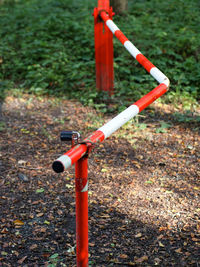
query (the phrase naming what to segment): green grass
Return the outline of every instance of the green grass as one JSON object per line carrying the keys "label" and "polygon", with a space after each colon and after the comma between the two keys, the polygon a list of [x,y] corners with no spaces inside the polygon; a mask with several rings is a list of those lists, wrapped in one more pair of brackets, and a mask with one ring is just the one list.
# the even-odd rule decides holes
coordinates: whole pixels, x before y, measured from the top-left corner
{"label": "green grass", "polygon": [[[107,101],[116,104],[109,108],[110,112],[118,106],[123,107],[136,100],[156,86],[155,82],[121,45],[118,40],[114,38],[115,52],[115,95],[110,99],[107,94],[95,92],[95,66],[94,55],[93,22],[92,12],[98,1],[86,0],[40,0],[4,0],[0,5],[0,91],[2,99],[7,90],[15,89],[40,95],[49,94],[59,96],[75,97],[85,104],[93,106],[102,111],[107,111]],[[119,27],[141,52],[169,77],[171,81],[171,91],[165,101],[173,102],[175,98],[181,101],[186,98],[195,103],[200,99],[200,34],[199,30],[200,20],[200,4],[198,0],[157,1],[139,0],[129,2],[128,16],[115,16],[114,20]]]}

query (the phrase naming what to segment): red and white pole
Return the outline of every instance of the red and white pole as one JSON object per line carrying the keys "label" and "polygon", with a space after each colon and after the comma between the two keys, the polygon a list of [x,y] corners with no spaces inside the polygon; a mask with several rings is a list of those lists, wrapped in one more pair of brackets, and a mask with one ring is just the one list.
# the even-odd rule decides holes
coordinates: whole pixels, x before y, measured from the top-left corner
{"label": "red and white pole", "polygon": [[[94,132],[80,143],[74,146],[68,151],[54,162],[52,166],[55,172],[59,173],[65,170],[75,163],[76,179],[76,219],[77,259],[77,267],[88,267],[88,182],[87,178],[88,168],[87,162],[88,158],[88,154],[92,148],[93,145],[99,142],[102,142],[123,125],[152,103],[158,98],[167,92],[170,83],[168,78],[143,55],[127,38],[112,21],[112,9],[109,9],[109,15],[105,12],[109,5],[109,0],[98,0],[98,6],[93,13],[96,21],[96,35],[97,41],[96,55],[97,69],[97,88],[111,92],[113,87],[113,70],[111,66],[113,58],[107,52],[112,51],[108,49],[113,49],[109,45],[104,43],[99,36],[106,37],[102,33],[103,28],[102,23],[100,20],[100,15],[105,24],[104,23],[106,33],[108,28],[109,33],[114,34],[129,52],[154,78],[160,84],[136,102]],[[101,45],[106,45],[107,50],[104,48],[107,53],[105,57]],[[105,80],[102,75],[107,71],[108,76],[106,75]],[[67,134],[66,140],[69,139]]]}
{"label": "red and white pole", "polygon": [[96,86],[98,90],[103,91],[108,91],[110,95],[113,94],[114,80],[113,55],[113,35],[112,33],[102,19],[101,20],[100,13],[102,11],[106,11],[108,14],[110,19],[112,20],[113,13],[112,11],[112,7],[110,7],[110,5],[109,0],[98,0],[98,7],[94,9],[94,14],[93,12],[94,20],[94,27],[95,49],[96,72]]}
{"label": "red and white pole", "polygon": [[110,19],[108,14],[104,11],[102,11],[101,10],[100,15],[102,19],[110,30],[128,51],[150,74],[151,76],[161,84],[164,83],[168,89],[169,86],[169,79],[156,67],[135,47],[133,43],[131,43],[128,39],[123,33],[112,20],[113,19]]}
{"label": "red and white pole", "polygon": [[75,173],[76,177],[75,181],[76,191],[76,251],[77,267],[87,267],[88,265],[88,157],[84,156],[77,161],[75,165]]}

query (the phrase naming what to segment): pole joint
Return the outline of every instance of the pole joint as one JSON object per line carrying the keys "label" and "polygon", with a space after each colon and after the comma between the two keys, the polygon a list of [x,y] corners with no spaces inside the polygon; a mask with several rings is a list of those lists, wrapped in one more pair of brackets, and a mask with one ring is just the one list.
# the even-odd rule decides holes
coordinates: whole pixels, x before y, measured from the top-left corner
{"label": "pole joint", "polygon": [[88,158],[90,153],[91,153],[92,149],[95,147],[95,143],[88,140],[84,141],[79,142],[79,144],[81,144],[86,145],[87,149],[87,150],[83,157],[84,157]]}
{"label": "pole joint", "polygon": [[88,158],[89,155],[92,149],[94,148],[95,144],[95,143],[89,140],[87,140],[79,141],[81,137],[80,133],[76,131],[62,131],[60,135],[61,142],[62,141],[71,141],[71,146],[72,148],[77,145],[79,144],[81,145],[85,145],[87,148],[86,152],[83,156],[82,158]]}

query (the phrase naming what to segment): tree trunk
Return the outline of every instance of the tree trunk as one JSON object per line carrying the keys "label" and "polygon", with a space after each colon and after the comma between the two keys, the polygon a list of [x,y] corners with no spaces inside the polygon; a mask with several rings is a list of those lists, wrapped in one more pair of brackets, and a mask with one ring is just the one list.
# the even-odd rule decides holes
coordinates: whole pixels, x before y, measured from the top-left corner
{"label": "tree trunk", "polygon": [[116,15],[125,13],[127,10],[128,0],[110,0],[110,4],[113,8],[113,10],[116,14]]}

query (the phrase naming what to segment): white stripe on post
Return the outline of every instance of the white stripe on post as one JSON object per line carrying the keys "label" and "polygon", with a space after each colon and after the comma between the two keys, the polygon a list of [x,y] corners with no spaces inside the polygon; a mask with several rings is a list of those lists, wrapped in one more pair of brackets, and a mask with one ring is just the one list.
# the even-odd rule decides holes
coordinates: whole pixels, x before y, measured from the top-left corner
{"label": "white stripe on post", "polygon": [[110,30],[111,30],[114,35],[115,31],[119,30],[119,29],[115,24],[114,22],[113,24],[113,21],[109,19],[109,20],[106,21],[106,24]]}
{"label": "white stripe on post", "polygon": [[139,113],[139,109],[136,105],[132,105],[118,115],[111,120],[100,128],[98,130],[103,132],[106,140],[106,138],[107,138],[124,124]]}
{"label": "white stripe on post", "polygon": [[137,55],[142,53],[129,41],[126,41],[124,44],[124,46],[135,59]]}
{"label": "white stripe on post", "polygon": [[88,190],[88,181],[85,186],[81,191],[82,192],[87,192]]}
{"label": "white stripe on post", "polygon": [[166,84],[167,88],[169,87],[170,83],[169,79],[167,77],[162,83]]}
{"label": "white stripe on post", "polygon": [[58,161],[62,163],[65,169],[66,169],[72,165],[70,157],[66,155],[63,155],[59,157],[56,161]]}
{"label": "white stripe on post", "polygon": [[163,83],[167,78],[158,68],[154,67],[150,70],[150,74],[160,83]]}

